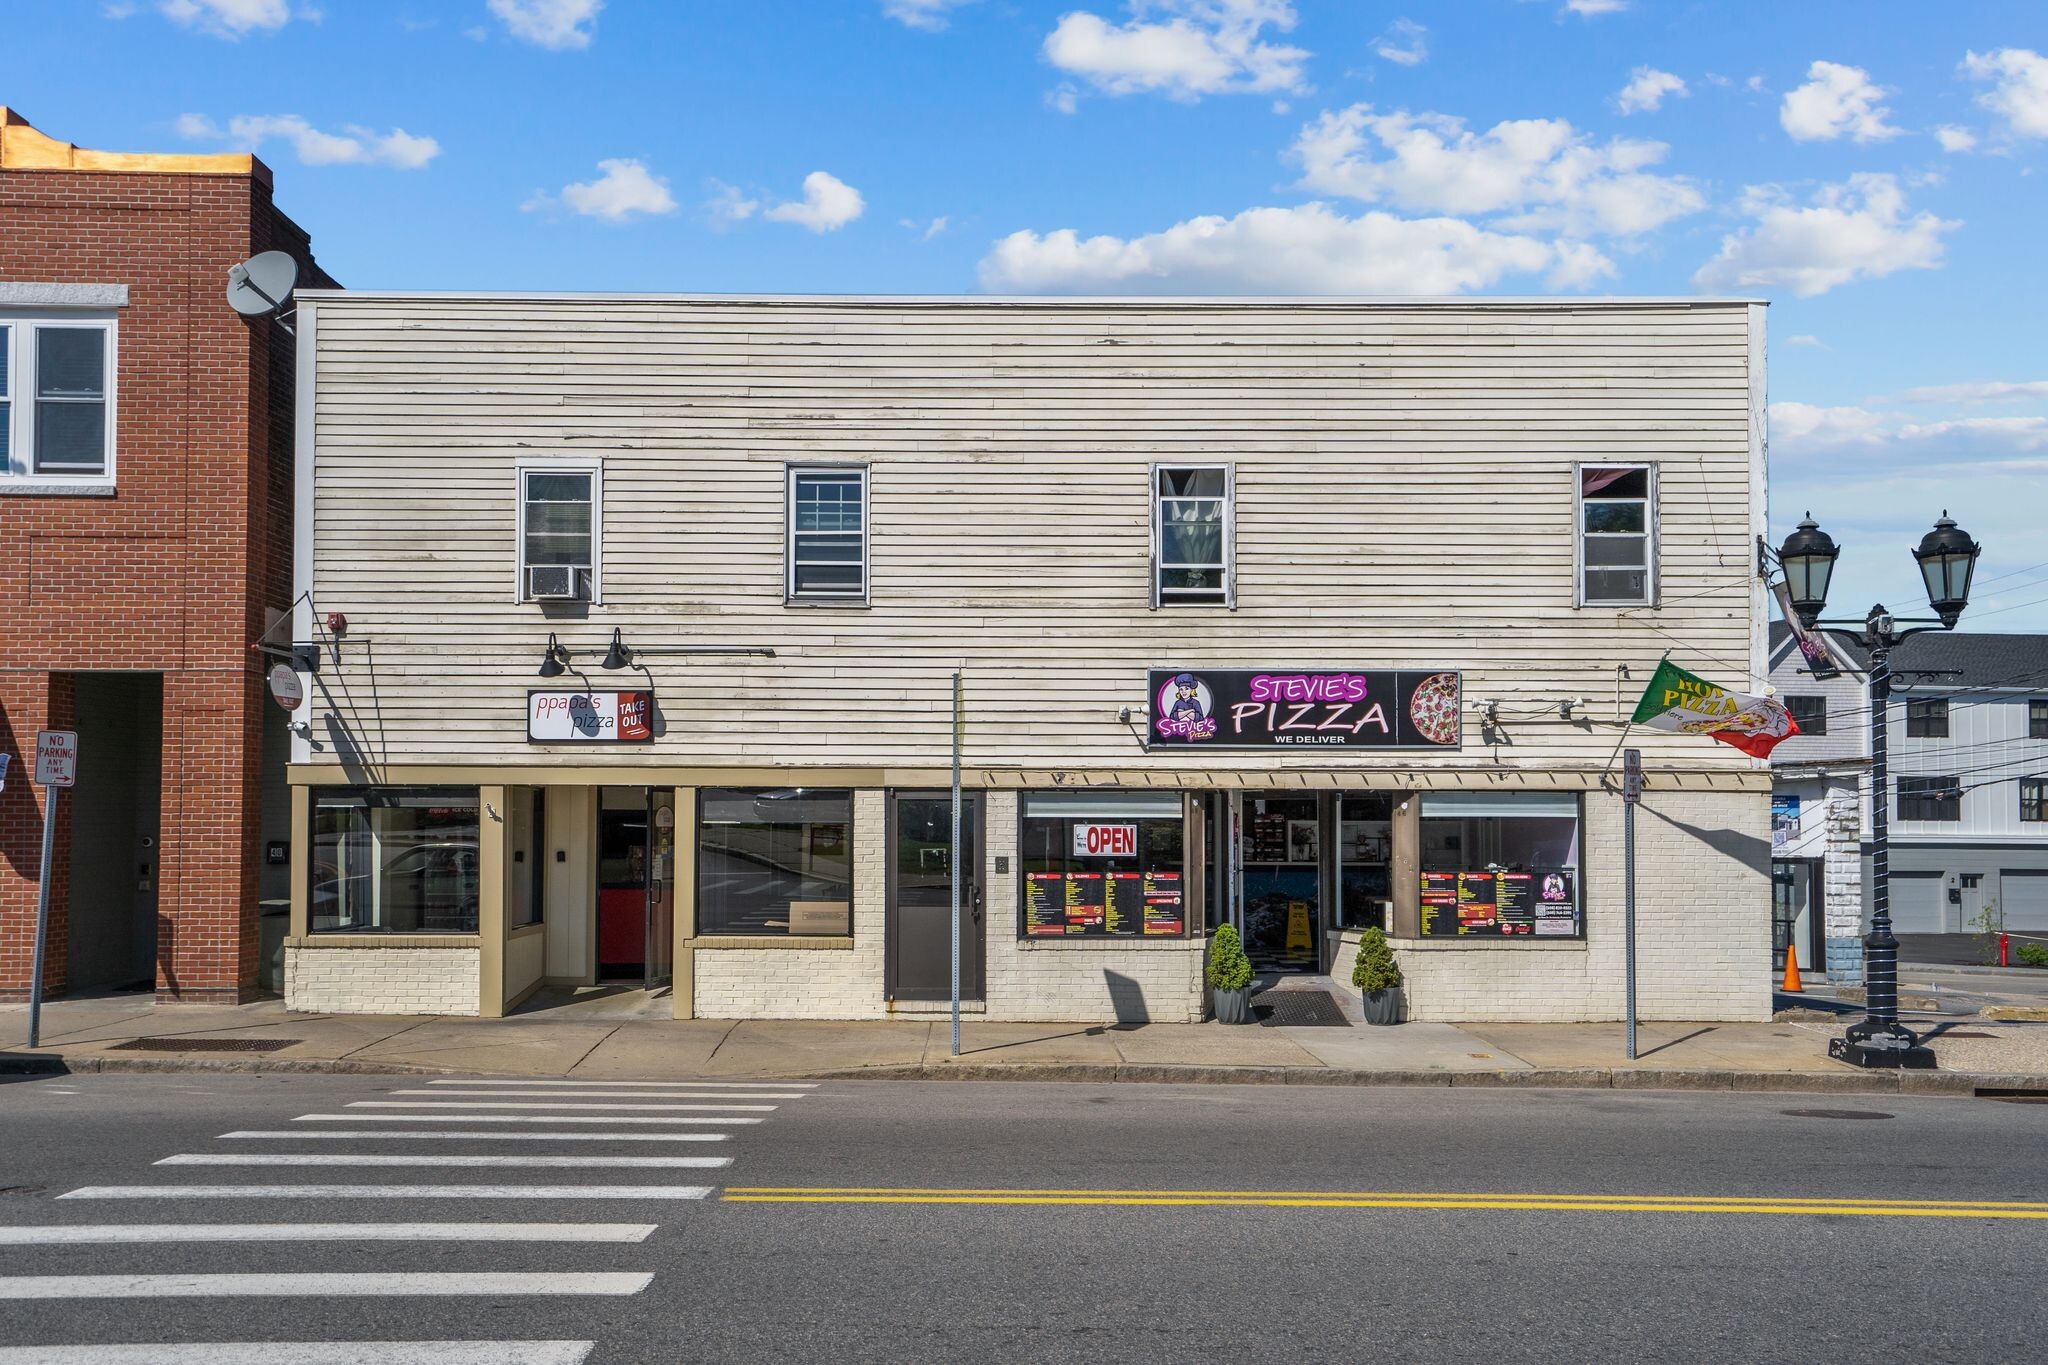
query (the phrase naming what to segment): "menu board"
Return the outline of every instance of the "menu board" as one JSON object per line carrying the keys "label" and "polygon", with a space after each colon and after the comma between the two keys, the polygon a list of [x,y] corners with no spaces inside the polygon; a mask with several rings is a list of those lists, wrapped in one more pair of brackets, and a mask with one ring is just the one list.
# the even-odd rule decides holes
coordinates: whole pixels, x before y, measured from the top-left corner
{"label": "menu board", "polygon": [[1145,934],[1178,935],[1184,933],[1184,902],[1181,873],[1175,872],[1075,872],[1031,872],[1024,875],[1024,928],[1027,936],[1121,936]]}
{"label": "menu board", "polygon": [[1254,863],[1289,863],[1289,817],[1283,810],[1251,815],[1248,821],[1249,847],[1244,860]]}
{"label": "menu board", "polygon": [[1154,872],[1142,878],[1143,910],[1142,933],[1149,935],[1155,934],[1178,936],[1184,932],[1184,904],[1181,873],[1176,872]]}
{"label": "menu board", "polygon": [[1420,874],[1421,928],[1423,936],[1577,937],[1582,931],[1575,893],[1575,873],[1572,869],[1555,868],[1520,871],[1426,872]]}

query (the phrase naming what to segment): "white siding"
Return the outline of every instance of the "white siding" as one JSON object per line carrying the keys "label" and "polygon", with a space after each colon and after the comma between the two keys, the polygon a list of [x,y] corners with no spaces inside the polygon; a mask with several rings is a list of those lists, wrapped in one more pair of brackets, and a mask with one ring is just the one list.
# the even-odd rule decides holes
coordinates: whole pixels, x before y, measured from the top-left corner
{"label": "white siding", "polygon": [[[2048,776],[2048,740],[2028,739],[2028,698],[2023,695],[1964,695],[1950,699],[1947,738],[1907,738],[1905,698],[1895,690],[1889,713],[1889,747],[1894,796],[1897,776],[1957,775],[1963,788],[1960,822],[1892,821],[1891,837],[1916,843],[1996,841],[2034,844],[2048,853],[2048,823],[2019,820],[2019,778]],[[1912,695],[1940,696],[1942,692],[1928,688]]]}
{"label": "white siding", "polygon": [[[604,762],[610,764],[939,764],[947,751],[948,672],[965,665],[970,767],[1183,770],[1514,765],[1592,775],[1607,766],[1617,732],[1546,711],[1560,698],[1585,697],[1596,720],[1624,715],[1661,654],[1729,685],[1753,684],[1751,356],[1745,305],[1704,303],[1315,304],[407,298],[309,295],[317,315],[312,562],[315,610],[349,617],[340,665],[322,670],[306,710],[318,748],[299,742],[300,763]],[[1334,760],[1327,754],[1143,755],[1116,708],[1144,709],[1144,668],[1164,664],[1462,668],[1468,698],[1500,700],[1511,716],[1494,746],[1470,722],[1463,753]],[[551,629],[590,667],[614,625],[635,645],[768,645],[774,660],[649,659],[668,732],[653,744],[594,755],[526,746],[522,702]],[[515,461],[557,453],[604,462],[605,603],[577,622],[511,600]],[[1238,609],[1148,608],[1149,465],[1176,459],[1228,460],[1237,466]],[[790,461],[864,461],[872,465],[872,608],[807,610],[783,605],[783,468]],[[1572,606],[1574,462],[1652,460],[1661,470],[1661,608],[1622,611]],[[1751,763],[1724,745],[1638,732],[1651,768],[1748,771]],[[641,679],[591,672],[598,686]]]}

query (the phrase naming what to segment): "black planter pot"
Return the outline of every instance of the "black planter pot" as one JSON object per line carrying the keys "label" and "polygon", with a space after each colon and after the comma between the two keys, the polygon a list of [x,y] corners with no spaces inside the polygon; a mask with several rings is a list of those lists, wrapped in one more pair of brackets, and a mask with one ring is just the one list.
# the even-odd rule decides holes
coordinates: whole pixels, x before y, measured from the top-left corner
{"label": "black planter pot", "polygon": [[1370,992],[1360,992],[1365,1022],[1370,1025],[1393,1025],[1399,1022],[1401,998],[1400,988],[1396,986]]}
{"label": "black planter pot", "polygon": [[1214,1011],[1217,1021],[1224,1024],[1247,1024],[1250,1020],[1250,988],[1234,990],[1212,989]]}

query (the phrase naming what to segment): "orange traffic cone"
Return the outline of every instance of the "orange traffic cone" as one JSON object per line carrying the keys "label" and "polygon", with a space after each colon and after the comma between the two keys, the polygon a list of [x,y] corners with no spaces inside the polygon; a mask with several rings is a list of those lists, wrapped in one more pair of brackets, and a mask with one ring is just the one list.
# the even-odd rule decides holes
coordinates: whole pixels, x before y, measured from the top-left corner
{"label": "orange traffic cone", "polygon": [[1796,957],[1796,950],[1788,944],[1782,985],[1781,990],[1786,993],[1804,993]]}

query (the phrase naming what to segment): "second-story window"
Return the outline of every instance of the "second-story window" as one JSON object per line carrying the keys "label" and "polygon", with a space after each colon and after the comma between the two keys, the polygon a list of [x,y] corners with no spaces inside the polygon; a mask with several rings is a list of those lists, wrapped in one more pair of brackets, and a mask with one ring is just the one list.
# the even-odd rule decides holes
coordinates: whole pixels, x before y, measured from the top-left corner
{"label": "second-story window", "polygon": [[1958,777],[1954,775],[1901,776],[1897,780],[1897,818],[1902,821],[1955,822],[1960,820],[1961,789]]}
{"label": "second-story window", "polygon": [[1945,698],[1913,698],[1906,701],[1906,735],[1911,738],[1945,738],[1949,736],[1949,704]]}
{"label": "second-story window", "polygon": [[788,473],[786,596],[792,601],[863,602],[867,595],[867,469],[856,466],[791,467]]}
{"label": "second-story window", "polygon": [[519,594],[522,600],[597,601],[601,538],[599,475],[595,466],[526,466],[519,470]]}
{"label": "second-story window", "polygon": [[2019,780],[2019,817],[2022,822],[2034,823],[2048,821],[2048,777],[2024,777]]}
{"label": "second-story window", "polygon": [[1154,469],[1154,550],[1153,605],[1234,605],[1234,470],[1228,465],[1160,465]]}
{"label": "second-story window", "polygon": [[1818,695],[1786,696],[1784,702],[1802,735],[1813,736],[1826,736],[1828,721],[1827,697]]}
{"label": "second-story window", "polygon": [[1656,600],[1656,533],[1655,468],[1648,465],[1586,466],[1578,468],[1578,599],[1581,606],[1651,606]]}
{"label": "second-story window", "polygon": [[2048,700],[2035,699],[2028,702],[2028,738],[2033,739],[2048,739]]}
{"label": "second-story window", "polygon": [[113,474],[113,322],[84,319],[46,322],[17,316],[0,322],[0,477],[49,482],[107,482]]}

